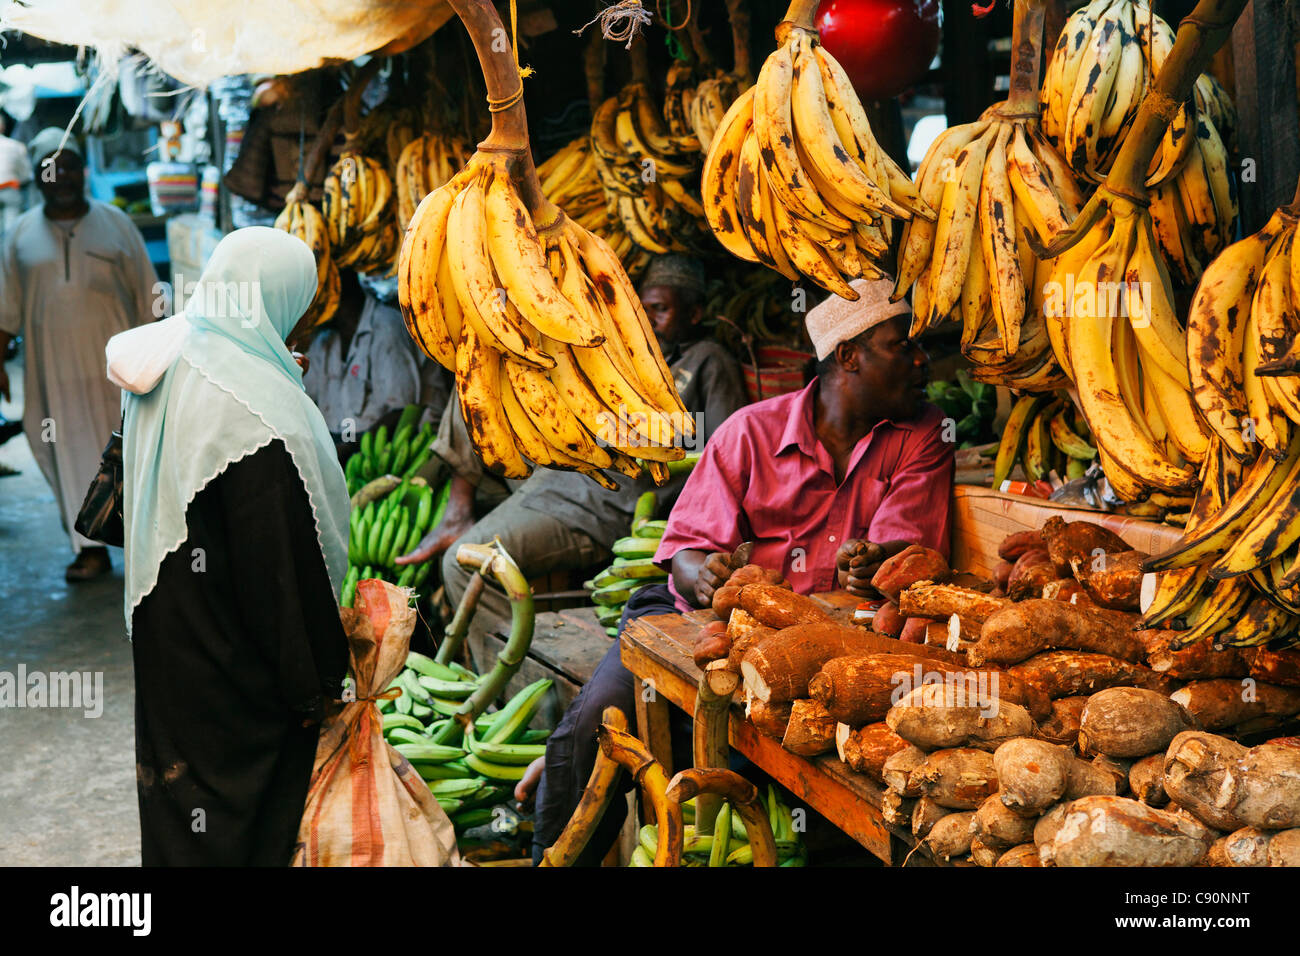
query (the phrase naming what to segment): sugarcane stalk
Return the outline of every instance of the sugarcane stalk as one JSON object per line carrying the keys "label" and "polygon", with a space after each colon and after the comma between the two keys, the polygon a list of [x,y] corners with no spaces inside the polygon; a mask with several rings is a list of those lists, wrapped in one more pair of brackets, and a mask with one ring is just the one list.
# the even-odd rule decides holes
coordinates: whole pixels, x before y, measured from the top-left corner
{"label": "sugarcane stalk", "polygon": [[655,809],[659,841],[654,861],[656,867],[680,867],[684,833],[680,801],[668,797],[669,781],[661,764],[655,760],[641,741],[627,732],[603,725],[597,734],[602,752],[629,771]]}
{"label": "sugarcane stalk", "polygon": [[[729,753],[728,733],[729,711],[732,697],[739,684],[740,674],[727,670],[727,660],[709,662],[699,678],[693,727],[693,750],[694,764],[697,769],[726,769]],[[698,833],[709,834],[713,832],[715,819],[721,807],[722,797],[706,791],[697,802],[696,827]]]}
{"label": "sugarcane stalk", "polygon": [[1010,89],[1005,111],[1010,114],[1030,113],[1037,117],[1039,110],[1038,96],[1041,68],[1041,53],[1044,23],[1044,0],[1015,0],[1014,5]]}
{"label": "sugarcane stalk", "polygon": [[1077,243],[1104,214],[1116,196],[1141,204],[1147,203],[1146,175],[1161,140],[1181,107],[1188,102],[1195,81],[1228,37],[1247,0],[1199,0],[1192,13],[1180,22],[1174,45],[1142,102],[1107,178],[1088,201],[1073,223],[1044,247],[1030,229],[1026,234],[1039,258],[1054,258]]}
{"label": "sugarcane stalk", "polygon": [[463,566],[479,568],[475,576],[480,582],[490,573],[502,588],[510,602],[512,615],[510,634],[494,665],[475,690],[461,705],[454,716],[463,725],[468,727],[501,692],[523,663],[533,639],[535,619],[533,595],[527,580],[498,538],[492,545],[466,544],[458,547],[456,559]]}
{"label": "sugarcane stalk", "polygon": [[697,810],[697,833],[699,825],[699,808],[705,794],[716,795],[730,804],[734,812],[739,811],[745,826],[746,836],[753,850],[753,866],[758,867],[776,867],[778,862],[774,837],[767,811],[754,785],[733,771],[713,768],[692,768],[678,772],[667,785],[667,795],[677,806],[695,797]]}
{"label": "sugarcane stalk", "polygon": [[[595,828],[606,812],[615,794],[615,783],[622,766],[601,750],[597,752],[595,764],[577,807],[554,844],[545,850],[539,867],[571,867],[586,847]],[[627,729],[627,717],[616,707],[606,707],[602,713],[602,725],[625,733]]]}

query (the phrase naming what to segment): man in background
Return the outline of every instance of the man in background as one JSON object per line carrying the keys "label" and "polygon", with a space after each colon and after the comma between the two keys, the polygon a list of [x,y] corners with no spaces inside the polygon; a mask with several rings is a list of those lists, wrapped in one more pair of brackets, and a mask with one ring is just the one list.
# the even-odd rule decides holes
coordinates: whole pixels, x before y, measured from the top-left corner
{"label": "man in background", "polygon": [[423,414],[435,422],[443,415],[452,387],[450,373],[421,353],[412,340],[397,309],[383,303],[362,284],[353,270],[341,270],[341,300],[334,317],[307,335],[309,343],[303,350],[308,364],[303,380],[305,390],[319,408],[335,440],[342,462],[355,450],[362,434],[386,423],[391,432],[407,404],[417,404],[428,410]]}
{"label": "man in background", "polygon": [[[657,489],[647,475],[637,480],[614,474],[619,489],[610,491],[579,473],[540,467],[522,482],[510,482],[510,496],[476,521],[474,515],[476,493],[485,485],[499,486],[498,479],[484,471],[470,441],[457,402],[449,403],[433,452],[452,469],[453,479],[444,519],[428,533],[413,552],[398,559],[398,565],[440,559],[447,600],[455,607],[468,584],[471,574],[454,559],[460,542],[490,542],[497,536],[528,579],[554,571],[585,569],[610,559],[613,542],[628,534],[636,500],[644,491],[654,489],[665,513],[685,480],[680,477]],[[739,364],[721,344],[700,337],[706,284],[702,266],[689,256],[667,255],[654,259],[641,282],[640,297],[685,407],[699,419],[695,440],[702,445],[719,425],[748,401]],[[490,587],[485,588],[471,623],[471,635],[503,630],[511,618],[505,594]]]}
{"label": "man in background", "polygon": [[[29,154],[43,203],[22,214],[4,236],[0,259],[0,357],[13,337],[21,333],[25,344],[23,428],[40,469],[54,493],[75,557],[64,573],[69,583],[91,579],[112,570],[107,548],[76,533],[73,525],[87,490],[99,467],[101,451],[121,420],[120,390],[105,378],[105,346],[110,336],[153,320],[156,277],[141,234],[124,212],[109,204],[86,198],[83,153],[61,128],[47,128],[32,138]],[[8,375],[0,362],[0,394],[10,398]]]}

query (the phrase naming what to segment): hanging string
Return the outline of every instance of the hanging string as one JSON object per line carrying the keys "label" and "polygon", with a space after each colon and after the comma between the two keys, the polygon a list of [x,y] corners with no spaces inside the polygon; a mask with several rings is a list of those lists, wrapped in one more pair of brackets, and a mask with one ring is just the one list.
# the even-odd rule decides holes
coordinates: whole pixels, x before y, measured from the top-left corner
{"label": "hanging string", "polygon": [[[685,61],[689,59],[682,45],[678,39],[675,31],[682,29],[682,26],[674,27],[672,23],[672,0],[667,0],[665,12],[664,0],[657,0],[657,4],[661,18],[668,30],[665,36],[665,45],[673,59]],[[688,0],[688,9],[687,18],[689,21],[689,6],[690,0]]]}
{"label": "hanging string", "polygon": [[490,112],[503,112],[518,102],[523,96],[524,91],[522,80],[535,72],[531,66],[521,67],[519,61],[519,48],[517,36],[517,0],[510,0],[511,34],[515,69],[520,81],[518,88],[509,96],[502,98],[487,97],[488,108]]}
{"label": "hanging string", "polygon": [[643,8],[639,0],[619,0],[621,1],[603,9],[591,20],[573,33],[580,35],[593,24],[599,22],[603,38],[615,42],[627,41],[624,49],[630,49],[633,41],[639,34],[642,28],[653,21],[653,14]]}

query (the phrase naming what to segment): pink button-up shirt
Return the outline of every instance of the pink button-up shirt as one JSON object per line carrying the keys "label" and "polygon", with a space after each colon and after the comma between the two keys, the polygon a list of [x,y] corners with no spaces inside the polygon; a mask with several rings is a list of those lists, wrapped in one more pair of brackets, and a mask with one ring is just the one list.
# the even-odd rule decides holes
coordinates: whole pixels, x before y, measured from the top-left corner
{"label": "pink button-up shirt", "polygon": [[[779,568],[799,594],[830,590],[836,586],[835,554],[843,541],[857,537],[877,542],[903,539],[948,553],[955,444],[944,440],[943,412],[929,403],[914,422],[881,421],[854,447],[843,482],[836,483],[832,456],[817,438],[813,427],[815,380],[803,390],[769,399],[734,412],[712,435],[672,511],[654,561],[666,567],[676,553],[686,549],[728,552],[747,539],[757,542],[751,560],[764,567]],[[670,584],[681,611],[692,609]]]}

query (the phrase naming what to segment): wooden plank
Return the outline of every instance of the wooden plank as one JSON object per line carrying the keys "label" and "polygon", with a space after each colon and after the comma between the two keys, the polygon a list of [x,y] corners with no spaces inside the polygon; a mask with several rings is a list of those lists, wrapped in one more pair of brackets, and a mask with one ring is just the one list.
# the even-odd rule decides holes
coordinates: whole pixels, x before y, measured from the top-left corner
{"label": "wooden plank", "polygon": [[[854,773],[836,758],[824,757],[812,762],[785,751],[778,742],[758,733],[738,705],[733,708],[729,730],[732,746],[887,864],[893,859],[889,834],[880,815],[881,790],[870,779]],[[678,615],[658,615],[631,622],[623,635],[620,648],[621,661],[634,675],[653,683],[656,697],[672,703],[694,717],[696,690],[700,673],[689,654],[690,632],[700,626]]]}
{"label": "wooden plank", "polygon": [[[1251,0],[1236,22],[1231,38],[1235,75],[1235,102],[1238,113],[1237,141],[1241,159],[1239,191],[1240,223],[1243,235],[1260,229],[1277,206],[1287,203],[1293,196],[1300,167],[1300,117],[1297,107],[1294,37],[1289,27],[1291,12],[1285,0]],[[1247,168],[1255,181],[1246,179]]]}

